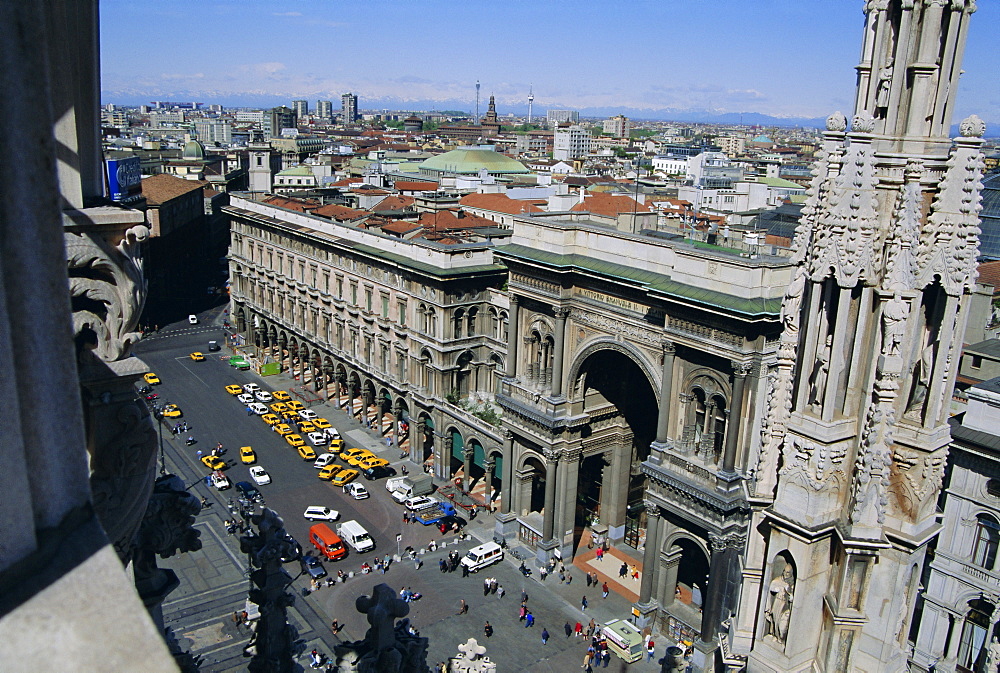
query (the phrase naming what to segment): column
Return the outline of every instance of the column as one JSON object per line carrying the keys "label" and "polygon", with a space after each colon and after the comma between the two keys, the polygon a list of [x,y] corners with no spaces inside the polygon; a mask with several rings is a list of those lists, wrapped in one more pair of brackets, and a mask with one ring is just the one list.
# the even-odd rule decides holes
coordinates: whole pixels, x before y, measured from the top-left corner
{"label": "column", "polygon": [[436,476],[441,479],[448,479],[447,466],[450,460],[451,444],[451,438],[443,435],[439,435],[435,430],[434,434],[435,468]]}
{"label": "column", "polygon": [[463,458],[463,491],[468,492],[470,488],[470,474],[472,462],[474,455],[474,448],[465,445],[462,452]]}
{"label": "column", "polygon": [[551,396],[557,398],[562,396],[563,380],[562,382],[566,319],[569,314],[569,309],[560,307],[555,309],[555,349],[553,361],[553,366]]}
{"label": "column", "polygon": [[658,557],[658,537],[660,521],[660,512],[657,506],[647,503],[646,507],[647,515],[646,538],[643,556],[643,568],[640,587],[639,604],[649,604],[651,600],[654,577],[656,573],[656,564]]}
{"label": "column", "polygon": [[555,452],[546,452],[545,460],[546,475],[544,500],[543,527],[542,535],[543,541],[550,541],[553,537],[553,533],[555,517],[555,502],[556,482],[558,474],[558,454]]}
{"label": "column", "polygon": [[705,416],[703,423],[701,438],[697,451],[699,453],[704,449],[707,454],[714,445],[714,432],[716,404],[713,399],[706,400],[705,407]]}
{"label": "column", "polygon": [[682,548],[672,545],[670,549],[660,557],[662,565],[662,581],[657,583],[661,589],[659,593],[660,599],[664,608],[672,605],[675,600],[679,566],[683,553]]}
{"label": "column", "polygon": [[[576,508],[579,472],[579,468],[583,452],[579,449],[570,449],[563,452],[562,464],[559,469],[563,487],[559,494],[561,499],[559,529],[556,534],[561,546],[560,548],[564,559],[570,559],[573,549],[573,541],[572,537],[576,519]],[[569,531],[569,538],[567,542],[567,531]]]}
{"label": "column", "polygon": [[503,492],[501,496],[501,514],[509,514],[512,510],[512,502],[514,490],[513,477],[513,465],[514,461],[513,450],[513,434],[510,430],[505,430],[502,452],[502,484]]}
{"label": "column", "polygon": [[492,511],[493,489],[493,475],[495,467],[495,461],[491,454],[484,460],[485,478],[486,489],[485,498],[485,502],[490,511]]}
{"label": "column", "polygon": [[738,573],[738,555],[745,543],[745,536],[735,533],[720,535],[710,533],[709,538],[712,552],[710,563],[708,586],[706,591],[702,616],[701,633],[702,642],[706,644],[713,643],[718,632],[724,615],[728,615],[734,602],[734,595],[740,584]]}
{"label": "column", "polygon": [[418,463],[423,463],[423,450],[424,436],[423,429],[424,425],[423,421],[416,421],[410,416],[407,421],[409,425],[410,442],[409,451],[411,461]]}
{"label": "column", "polygon": [[655,443],[665,445],[669,438],[669,431],[668,424],[675,354],[676,348],[673,342],[665,340],[661,344],[663,352],[662,378],[660,392],[660,400],[658,411]]}
{"label": "column", "polygon": [[519,329],[519,300],[512,292],[509,296],[510,309],[509,315],[508,342],[507,340],[508,350],[507,376],[511,378],[517,378],[517,373]]}
{"label": "column", "polygon": [[609,529],[609,539],[618,541],[624,537],[624,524],[627,501],[629,461],[626,456],[630,457],[629,447],[617,446],[612,451],[610,464],[604,469],[602,477],[601,514],[601,520]]}
{"label": "column", "polygon": [[741,420],[743,415],[744,397],[747,377],[753,367],[750,363],[732,362],[734,373],[733,395],[730,405],[726,436],[722,470],[724,474],[735,476],[735,468]]}

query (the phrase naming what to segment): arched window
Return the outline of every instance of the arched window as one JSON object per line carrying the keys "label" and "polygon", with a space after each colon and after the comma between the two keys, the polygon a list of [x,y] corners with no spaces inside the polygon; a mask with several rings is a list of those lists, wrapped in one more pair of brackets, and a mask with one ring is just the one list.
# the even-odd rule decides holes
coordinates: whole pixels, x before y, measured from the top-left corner
{"label": "arched window", "polygon": [[473,307],[468,310],[467,325],[467,333],[469,337],[475,336],[477,327],[476,325],[478,314],[478,308]]}
{"label": "arched window", "polygon": [[958,671],[973,671],[977,673],[986,673],[986,659],[990,643],[988,638],[990,625],[990,620],[994,607],[990,602],[982,599],[976,599],[969,603],[970,608],[963,623],[958,655]]}
{"label": "arched window", "polygon": [[458,339],[463,338],[463,325],[465,316],[465,312],[463,309],[459,309],[454,312],[453,324],[454,322],[454,333],[453,338]]}
{"label": "arched window", "polygon": [[507,342],[509,337],[509,320],[507,312],[501,312],[500,315],[501,327],[501,331],[499,337],[502,342]]}
{"label": "arched window", "polygon": [[998,550],[1000,546],[1000,524],[990,516],[981,513],[978,517],[978,522],[973,552],[973,562],[987,570],[992,570],[995,564]]}
{"label": "arched window", "polygon": [[499,316],[495,308],[491,307],[490,306],[489,311],[491,323],[491,335],[495,338],[500,339],[500,321]]}

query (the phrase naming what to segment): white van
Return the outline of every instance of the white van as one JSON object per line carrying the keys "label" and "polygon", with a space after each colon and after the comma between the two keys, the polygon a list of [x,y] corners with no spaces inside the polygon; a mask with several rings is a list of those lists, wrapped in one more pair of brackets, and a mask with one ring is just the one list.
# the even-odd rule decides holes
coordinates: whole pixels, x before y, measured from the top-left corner
{"label": "white van", "polygon": [[375,548],[375,543],[366,529],[353,519],[336,525],[336,531],[343,541],[359,553],[369,551]]}
{"label": "white van", "polygon": [[488,542],[473,548],[459,561],[471,572],[475,572],[482,568],[502,560],[504,556],[502,548],[496,542]]}

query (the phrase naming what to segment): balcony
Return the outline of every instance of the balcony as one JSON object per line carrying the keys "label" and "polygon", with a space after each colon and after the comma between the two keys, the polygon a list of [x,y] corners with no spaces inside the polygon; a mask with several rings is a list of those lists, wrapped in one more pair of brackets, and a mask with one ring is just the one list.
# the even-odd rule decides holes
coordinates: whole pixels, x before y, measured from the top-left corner
{"label": "balcony", "polygon": [[565,400],[556,401],[537,391],[526,388],[520,383],[512,379],[504,379],[500,383],[496,398],[496,403],[504,412],[526,417],[546,427],[552,429],[565,424],[565,415],[564,410],[567,404]]}

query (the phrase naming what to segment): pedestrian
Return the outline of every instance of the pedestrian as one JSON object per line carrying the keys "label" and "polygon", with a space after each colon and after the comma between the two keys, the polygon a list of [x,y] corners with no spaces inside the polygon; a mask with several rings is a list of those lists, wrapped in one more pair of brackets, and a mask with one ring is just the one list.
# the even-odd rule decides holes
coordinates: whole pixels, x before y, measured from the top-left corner
{"label": "pedestrian", "polygon": [[524,604],[522,603],[519,609],[519,621],[523,621],[526,619],[527,611],[527,610]]}
{"label": "pedestrian", "polygon": [[631,573],[634,581],[638,581],[639,579],[640,574],[638,569],[636,565],[634,563],[630,568]]}
{"label": "pedestrian", "polygon": [[574,628],[574,633],[576,637],[581,637],[582,635],[582,627],[583,629],[581,622],[577,621]]}
{"label": "pedestrian", "polygon": [[565,574],[561,569],[558,574],[559,574],[560,583],[564,583],[566,578]]}
{"label": "pedestrian", "polygon": [[238,631],[239,627],[243,624],[242,615],[238,612],[234,611],[232,618],[234,624]]}
{"label": "pedestrian", "polygon": [[524,589],[522,589],[521,594],[521,603],[524,604],[528,601],[528,595]]}
{"label": "pedestrian", "polygon": [[419,557],[415,556],[413,557],[415,566],[415,570],[419,570],[422,566],[423,562]]}
{"label": "pedestrian", "polygon": [[253,415],[253,411],[251,407],[247,406],[246,410],[248,416],[252,416]]}
{"label": "pedestrian", "polygon": [[484,626],[484,633],[487,638],[491,638],[493,634],[493,628],[491,624],[487,621]]}
{"label": "pedestrian", "polygon": [[461,564],[463,578],[468,576],[469,572],[468,566],[464,564]]}
{"label": "pedestrian", "polygon": [[339,631],[341,628],[337,619],[334,619],[331,623],[331,628],[332,632],[336,635]]}
{"label": "pedestrian", "polygon": [[567,621],[564,625],[564,631],[566,635],[567,638],[571,637],[573,633],[573,628],[569,622]]}
{"label": "pedestrian", "polygon": [[474,520],[476,518],[477,514],[477,505],[474,503],[470,511],[470,520]]}
{"label": "pedestrian", "polygon": [[593,656],[592,652],[588,650],[589,651],[585,654],[581,668],[585,669],[589,668],[591,660]]}
{"label": "pedestrian", "polygon": [[608,597],[609,593],[609,586],[606,581],[602,585],[602,598],[606,599]]}
{"label": "pedestrian", "polygon": [[444,558],[440,558],[442,559],[439,559],[439,569],[441,573],[443,573],[447,572],[447,564]]}
{"label": "pedestrian", "polygon": [[502,585],[498,585],[497,590],[497,594],[498,598],[502,598],[505,593],[505,589]]}
{"label": "pedestrian", "polygon": [[588,640],[594,638],[596,629],[596,624],[594,619],[592,618],[589,623],[587,629],[586,636]]}
{"label": "pedestrian", "polygon": [[201,450],[197,450],[199,451],[196,451],[196,455],[199,460],[202,458],[203,453]]}
{"label": "pedestrian", "polygon": [[620,567],[619,570],[619,574],[618,572],[620,578],[624,578],[627,574],[629,569],[627,564],[623,562]]}
{"label": "pedestrian", "polygon": [[484,584],[483,595],[486,596],[489,594],[490,588],[490,581],[488,578],[484,580]]}
{"label": "pedestrian", "polygon": [[542,645],[546,645],[548,641],[550,636],[548,631],[543,627],[543,629],[541,633]]}
{"label": "pedestrian", "polygon": [[491,578],[489,584],[490,588],[490,592],[495,594],[497,591],[499,586],[497,581],[496,578]]}
{"label": "pedestrian", "polygon": [[597,561],[602,561],[603,559],[604,552],[603,548],[599,547],[598,547],[596,551],[596,555]]}
{"label": "pedestrian", "polygon": [[586,611],[588,607],[588,602],[586,596],[583,596],[581,600],[581,610]]}
{"label": "pedestrian", "polygon": [[534,621],[534,616],[530,613],[532,612],[528,611],[525,618],[526,624],[525,628],[533,627]]}
{"label": "pedestrian", "polygon": [[603,661],[603,668],[607,668],[611,660],[611,655],[609,650],[605,648],[601,653]]}
{"label": "pedestrian", "polygon": [[573,579],[572,575],[568,572],[566,574],[566,583],[567,585],[571,584]]}
{"label": "pedestrian", "polygon": [[409,524],[410,520],[409,514],[408,512],[404,512],[403,517],[403,521],[404,525]]}
{"label": "pedestrian", "polygon": [[648,640],[646,649],[648,657],[647,662],[654,660],[655,649],[655,645],[654,641],[651,636],[649,640]]}
{"label": "pedestrian", "polygon": [[591,577],[591,573],[588,571],[586,575],[586,583],[588,588],[591,586],[592,582]]}
{"label": "pedestrian", "polygon": [[467,614],[468,612],[468,605],[464,599],[461,599],[461,606],[459,612],[456,614],[460,615]]}
{"label": "pedestrian", "polygon": [[543,581],[546,579],[547,573],[548,572],[547,568],[544,564],[539,570],[541,580]]}

